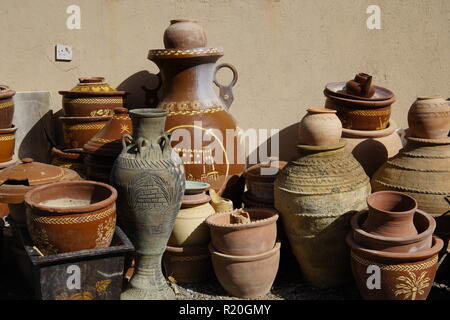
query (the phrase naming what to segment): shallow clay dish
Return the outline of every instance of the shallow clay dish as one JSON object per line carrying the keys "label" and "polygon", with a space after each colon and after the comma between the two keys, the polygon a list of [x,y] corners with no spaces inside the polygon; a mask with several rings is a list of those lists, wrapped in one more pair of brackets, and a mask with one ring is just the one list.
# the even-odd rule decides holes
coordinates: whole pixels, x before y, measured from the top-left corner
{"label": "shallow clay dish", "polygon": [[334,82],[326,85],[325,90],[326,94],[333,95],[339,97],[359,100],[378,101],[386,100],[390,99],[394,97],[394,93],[389,89],[377,86],[372,86],[375,90],[375,94],[371,97],[358,96],[346,93],[346,82]]}

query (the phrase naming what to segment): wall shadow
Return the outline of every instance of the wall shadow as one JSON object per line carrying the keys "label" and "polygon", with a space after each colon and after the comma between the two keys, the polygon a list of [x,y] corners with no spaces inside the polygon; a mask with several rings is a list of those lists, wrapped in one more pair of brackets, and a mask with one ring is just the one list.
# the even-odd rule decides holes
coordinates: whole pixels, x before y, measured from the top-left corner
{"label": "wall shadow", "polygon": [[161,83],[159,75],[151,73],[145,70],[135,73],[124,80],[120,83],[117,89],[121,91],[125,91],[129,92],[126,101],[126,106],[128,109],[143,108],[155,108],[159,102],[157,95],[157,91],[159,90]]}

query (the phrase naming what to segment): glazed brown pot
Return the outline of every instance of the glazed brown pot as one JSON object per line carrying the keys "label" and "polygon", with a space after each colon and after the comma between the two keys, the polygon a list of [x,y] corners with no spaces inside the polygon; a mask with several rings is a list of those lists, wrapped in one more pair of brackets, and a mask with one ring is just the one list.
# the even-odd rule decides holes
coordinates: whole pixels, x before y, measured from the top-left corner
{"label": "glazed brown pot", "polygon": [[0,129],[4,129],[11,128],[14,114],[14,106],[13,97],[16,92],[8,87],[9,86],[0,85]]}
{"label": "glazed brown pot", "polygon": [[83,177],[86,177],[86,171],[83,160],[84,160],[85,154],[84,150],[80,148],[74,149],[67,149],[61,150],[55,147],[51,149],[52,160],[51,164],[60,167],[73,170]]}
{"label": "glazed brown pot", "polygon": [[0,129],[0,163],[10,162],[12,160],[14,152],[15,144],[15,136],[17,129],[18,128],[13,126],[13,127],[6,129]]}
{"label": "glazed brown pot", "polygon": [[429,139],[442,139],[447,138],[450,128],[450,103],[440,96],[431,97],[419,96],[408,111],[408,119],[410,134],[413,137]]}
{"label": "glazed brown pot", "polygon": [[363,230],[374,235],[389,237],[402,237],[417,236],[418,232],[414,224],[414,215],[418,207],[417,201],[410,196],[404,193],[393,191],[380,191],[372,194],[367,197],[367,202],[369,210],[368,216],[362,226]]}
{"label": "glazed brown pot", "polygon": [[430,215],[421,210],[417,209],[414,215],[414,224],[419,234],[405,237],[388,237],[371,234],[363,230],[361,226],[367,218],[368,212],[367,210],[361,211],[354,215],[351,221],[353,236],[354,241],[363,247],[369,249],[387,252],[395,252],[412,253],[431,248],[432,242],[432,236],[436,226],[436,220]]}
{"label": "glazed brown pot", "polygon": [[342,123],[336,115],[336,110],[333,110],[325,108],[308,108],[306,117],[305,115],[299,124],[299,143],[304,145],[325,146],[335,145],[339,143],[342,133]]}
{"label": "glazed brown pot", "polygon": [[211,278],[213,271],[211,261],[211,256],[207,245],[205,246],[183,247],[176,247],[168,246],[163,256],[163,262],[166,278],[171,277],[175,279],[177,283],[197,283],[206,281]]}
{"label": "glazed brown pot", "polygon": [[63,109],[66,117],[87,117],[110,116],[114,114],[113,109],[120,107],[124,107],[126,97],[128,93],[124,91],[118,91],[107,83],[103,77],[93,77],[89,78],[80,78],[79,83],[70,91],[58,91],[63,97]]}
{"label": "glazed brown pot", "polygon": [[281,243],[277,242],[274,248],[261,254],[249,256],[233,256],[217,252],[211,244],[208,246],[211,253],[213,267],[217,278],[223,288],[230,294],[239,298],[255,298],[264,296],[269,292],[275,279],[279,267],[280,251]]}
{"label": "glazed brown pot", "polygon": [[65,147],[70,149],[75,148],[81,148],[102,129],[103,129],[108,122],[111,118],[111,116],[101,116],[97,117],[59,117],[63,124],[64,135],[64,139]]}
{"label": "glazed brown pot", "polygon": [[205,47],[207,44],[207,39],[206,34],[202,26],[199,24],[197,20],[187,19],[178,19],[170,21],[171,25],[165,30],[164,37],[164,44],[166,49],[177,48],[187,49]]}
{"label": "glazed brown pot", "polygon": [[110,244],[115,230],[116,220],[116,207],[117,191],[112,187],[106,184],[90,181],[72,181],[70,182],[59,182],[38,187],[28,192],[25,196],[25,202],[27,206],[27,225],[31,238],[38,248],[46,255],[98,248],[107,248]]}
{"label": "glazed brown pot", "polygon": [[211,242],[215,249],[220,253],[236,256],[249,256],[259,254],[271,250],[276,242],[277,234],[276,222],[278,218],[277,211],[267,208],[251,208],[245,210],[250,216],[251,222],[247,224],[241,223],[242,224],[231,223],[231,216],[234,211],[215,214],[206,219],[206,224],[210,227]]}
{"label": "glazed brown pot", "polygon": [[[347,237],[346,240],[351,249],[351,262],[353,273],[357,287],[363,299],[370,300],[426,300],[427,297],[432,287],[438,265],[438,254],[443,246],[443,241],[437,237],[433,237],[432,247],[428,249],[413,253],[396,253],[373,250],[363,248],[354,241],[350,233]],[[368,285],[369,279],[374,273],[374,267],[378,267],[380,271],[380,289],[369,289]]]}

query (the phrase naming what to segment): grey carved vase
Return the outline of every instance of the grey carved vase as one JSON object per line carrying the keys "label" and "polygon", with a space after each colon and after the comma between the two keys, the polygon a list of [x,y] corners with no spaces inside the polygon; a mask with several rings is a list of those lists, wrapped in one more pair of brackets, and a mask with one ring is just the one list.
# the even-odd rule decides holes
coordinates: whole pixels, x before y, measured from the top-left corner
{"label": "grey carved vase", "polygon": [[[136,263],[135,272],[129,283],[128,287],[122,294],[121,300],[155,300],[174,299],[175,295],[168,285],[162,273],[161,266],[161,260],[174,225],[177,214],[180,208],[185,186],[185,172],[180,158],[172,150],[170,142],[170,135],[164,131],[167,111],[160,109],[136,109],[129,112],[133,125],[133,137],[125,134],[122,139],[124,147],[122,152],[117,159],[111,172],[111,183],[118,191],[118,222],[132,241],[136,249]],[[127,145],[126,139],[132,140],[131,144]]]}

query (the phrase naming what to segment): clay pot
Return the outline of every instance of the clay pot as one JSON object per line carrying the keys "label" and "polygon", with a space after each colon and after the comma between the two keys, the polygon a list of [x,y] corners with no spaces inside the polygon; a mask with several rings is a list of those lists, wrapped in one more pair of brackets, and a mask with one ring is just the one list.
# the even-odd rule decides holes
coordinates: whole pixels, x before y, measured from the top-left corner
{"label": "clay pot", "polygon": [[380,191],[372,194],[367,197],[367,202],[369,209],[368,217],[362,226],[363,230],[369,233],[376,235],[388,237],[403,237],[416,236],[418,233],[413,223],[414,215],[418,206],[415,199],[401,192],[389,191]]}
{"label": "clay pot", "polygon": [[32,240],[41,251],[46,255],[92,249],[109,247],[115,230],[116,222],[116,207],[117,191],[109,185],[91,181],[72,181],[70,182],[59,182],[38,187],[28,192],[25,196],[25,202],[27,206],[27,227]]}
{"label": "clay pot", "polygon": [[[427,297],[432,287],[438,265],[438,254],[443,246],[443,241],[437,237],[433,237],[433,242],[431,248],[412,253],[406,253],[386,252],[361,248],[352,238],[350,233],[345,240],[351,249],[351,263],[354,277],[359,291],[363,299],[370,300],[426,300]],[[380,284],[379,289],[370,289],[367,284],[369,280],[369,277],[373,277],[373,271],[367,272],[376,265],[380,270]]]}
{"label": "clay pot", "polygon": [[361,166],[351,154],[345,150],[345,141],[341,140],[338,145],[325,147],[299,145],[300,157],[296,160],[289,162],[279,173],[275,182],[275,207],[280,213],[287,236],[305,279],[314,286],[323,288],[341,285],[351,280],[349,249],[345,244],[345,237],[350,229],[350,219],[354,212],[367,208],[366,199],[371,190],[368,177]]}
{"label": "clay pot", "polygon": [[375,93],[375,88],[371,85],[372,83],[372,76],[369,75],[364,73],[360,73],[355,76],[354,80],[351,80],[346,83],[346,92],[348,95],[352,95],[358,97],[363,97],[368,98],[372,97]]}
{"label": "clay pot", "polygon": [[171,277],[175,279],[177,283],[197,283],[206,281],[211,278],[213,271],[211,261],[211,256],[207,245],[205,246],[183,247],[175,247],[167,246],[166,250],[163,256],[163,264],[166,277]]}
{"label": "clay pot", "polygon": [[199,182],[186,181],[186,187],[180,211],[179,211],[170,237],[168,243],[169,246],[178,247],[188,247],[206,245],[210,242],[209,228],[204,222],[206,218],[216,213],[215,212],[214,208],[209,204],[210,198],[205,192],[210,186],[207,184]]}
{"label": "clay pot", "polygon": [[79,83],[70,91],[58,91],[63,97],[62,101],[64,112],[66,117],[88,117],[111,116],[114,114],[113,109],[124,107],[126,95],[129,93],[123,91],[118,91],[114,88],[105,82],[103,77],[93,77],[91,78],[80,78]]}
{"label": "clay pot", "polygon": [[344,127],[342,134],[343,139],[347,141],[346,150],[352,153],[355,158],[362,166],[369,177],[373,175],[377,169],[381,167],[386,161],[396,155],[403,147],[401,138],[396,131],[398,127],[395,121],[391,119],[387,128],[380,130],[367,131],[346,129]]}
{"label": "clay pot", "polygon": [[342,132],[342,125],[339,119],[336,115],[336,110],[332,110],[324,108],[307,108],[307,114],[301,121],[299,125],[299,140],[300,144],[317,146],[336,145],[340,140]]}
{"label": "clay pot", "polygon": [[85,154],[82,148],[72,149],[67,149],[61,150],[55,147],[51,149],[52,160],[51,164],[59,167],[72,170],[78,173],[80,176],[85,177],[87,176],[86,171],[84,164],[84,160]]}
{"label": "clay pot", "polygon": [[64,141],[66,148],[70,149],[81,148],[101,130],[111,120],[111,116],[100,116],[96,117],[62,117],[58,118],[63,122],[64,137]]}
{"label": "clay pot", "polygon": [[206,223],[210,229],[211,242],[216,251],[226,254],[236,256],[249,256],[259,254],[271,250],[276,242],[277,234],[276,222],[278,219],[277,211],[266,208],[253,208],[244,210],[250,217],[251,223],[233,223],[232,218],[233,213],[239,210],[215,214],[206,219]]}
{"label": "clay pot", "polygon": [[429,139],[440,139],[447,138],[450,128],[450,103],[440,96],[428,97],[421,96],[415,101],[409,110],[408,115],[408,120],[410,135],[413,137]]}
{"label": "clay pot", "polygon": [[280,251],[281,243],[277,242],[274,248],[270,250],[260,254],[248,256],[233,256],[217,252],[211,244],[208,246],[211,253],[212,262],[215,274],[222,287],[230,294],[239,298],[255,298],[264,296],[269,292],[275,279],[279,267]]}
{"label": "clay pot", "polygon": [[4,129],[11,128],[14,114],[14,106],[13,97],[16,92],[8,87],[9,86],[0,85],[0,129]]}
{"label": "clay pot", "polygon": [[206,34],[202,26],[198,22],[197,20],[187,19],[179,19],[175,20],[170,20],[171,25],[165,30],[164,37],[164,44],[166,49],[172,49],[174,48],[187,49],[205,47],[207,44],[207,39]]}
{"label": "clay pot", "polygon": [[412,253],[431,248],[432,242],[432,236],[436,227],[436,223],[433,217],[421,210],[416,210],[414,214],[414,225],[417,230],[418,235],[388,237],[372,234],[363,230],[362,226],[365,221],[367,221],[368,213],[367,209],[360,212],[354,215],[351,221],[351,225],[353,232],[353,240],[364,248],[388,252],[400,252]]}
{"label": "clay pot", "polygon": [[13,127],[6,129],[0,129],[0,163],[4,163],[9,162],[13,159],[15,144],[15,135],[18,128],[13,126]]}
{"label": "clay pot", "polygon": [[209,189],[209,194],[211,198],[211,202],[210,203],[214,209],[216,213],[228,212],[233,210],[233,203],[231,200],[224,198],[220,196],[212,189]]}

